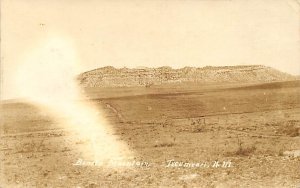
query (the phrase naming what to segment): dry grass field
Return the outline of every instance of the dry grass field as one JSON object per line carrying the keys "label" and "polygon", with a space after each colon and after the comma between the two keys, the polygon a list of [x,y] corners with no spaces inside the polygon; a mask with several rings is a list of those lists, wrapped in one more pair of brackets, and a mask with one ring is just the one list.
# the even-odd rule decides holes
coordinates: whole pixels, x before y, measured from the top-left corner
{"label": "dry grass field", "polygon": [[[59,126],[56,117],[39,106],[20,101],[2,102],[1,107],[1,167],[1,187],[300,187],[300,181],[300,81],[287,82],[266,84],[257,84],[246,86],[241,84],[203,85],[171,84],[162,86],[127,88],[87,88],[86,92],[92,101],[106,117],[121,140],[125,141],[136,154],[134,160],[147,162],[149,166],[144,166],[125,168],[108,168],[100,166],[86,165],[80,166],[72,165],[82,157],[82,153],[76,149],[87,144],[85,140],[79,140],[72,129]],[[175,162],[168,166],[171,159]]]}

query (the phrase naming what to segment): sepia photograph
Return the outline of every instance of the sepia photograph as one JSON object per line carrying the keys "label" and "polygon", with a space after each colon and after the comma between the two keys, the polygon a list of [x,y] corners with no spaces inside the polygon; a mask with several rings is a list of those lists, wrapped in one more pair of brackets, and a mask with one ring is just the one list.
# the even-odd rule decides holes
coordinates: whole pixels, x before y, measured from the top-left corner
{"label": "sepia photograph", "polygon": [[300,0],[106,0],[0,0],[0,31],[0,188],[185,188],[300,188]]}

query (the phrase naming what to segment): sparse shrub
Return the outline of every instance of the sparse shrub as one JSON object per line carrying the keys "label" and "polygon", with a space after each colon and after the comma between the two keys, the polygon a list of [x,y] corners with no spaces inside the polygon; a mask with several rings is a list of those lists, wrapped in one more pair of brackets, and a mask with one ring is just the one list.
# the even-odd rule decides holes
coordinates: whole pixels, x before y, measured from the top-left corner
{"label": "sparse shrub", "polygon": [[281,149],[280,149],[278,154],[279,156],[283,156],[283,152],[285,152]]}
{"label": "sparse shrub", "polygon": [[174,143],[168,142],[162,142],[164,143],[159,143],[154,145],[154,147],[171,147],[175,145]]}
{"label": "sparse shrub", "polygon": [[292,137],[300,136],[300,128],[298,124],[299,124],[299,121],[291,120],[290,120],[285,123],[284,122],[284,126],[279,128],[278,132],[285,135]]}
{"label": "sparse shrub", "polygon": [[252,147],[248,147],[244,148],[242,147],[238,149],[235,153],[236,155],[243,156],[248,156],[253,153],[256,149],[256,147],[254,146],[250,146]]}
{"label": "sparse shrub", "polygon": [[225,156],[248,156],[252,154],[256,151],[257,148],[254,145],[249,147],[244,147],[242,142],[238,137],[238,146],[236,150],[232,152],[229,152],[225,153]]}
{"label": "sparse shrub", "polygon": [[205,130],[201,127],[198,127],[194,129],[193,132],[194,133],[199,133],[204,131]]}
{"label": "sparse shrub", "polygon": [[248,156],[253,153],[256,149],[256,148],[255,146],[247,147],[243,147],[242,144],[243,144],[241,140],[238,138],[238,148],[236,152],[235,151],[235,155],[244,156]]}
{"label": "sparse shrub", "polygon": [[205,124],[205,119],[197,118],[199,119],[193,120],[192,120],[191,124],[193,127],[193,128],[192,132],[195,133],[204,132],[205,130],[206,122]]}

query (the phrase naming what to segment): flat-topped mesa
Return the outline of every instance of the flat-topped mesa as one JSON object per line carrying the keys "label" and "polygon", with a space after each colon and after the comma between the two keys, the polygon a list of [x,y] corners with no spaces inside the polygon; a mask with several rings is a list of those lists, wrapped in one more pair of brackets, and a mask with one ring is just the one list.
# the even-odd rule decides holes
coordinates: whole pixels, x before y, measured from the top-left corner
{"label": "flat-topped mesa", "polygon": [[239,82],[259,82],[263,83],[277,81],[295,80],[297,77],[279,71],[275,69],[261,65],[242,65],[238,66],[225,66],[215,67],[211,66],[201,67],[187,67],[176,69],[166,66],[155,68],[142,67],[132,68],[115,68],[111,66],[108,66],[82,73],[78,77],[81,86],[86,87],[120,87],[141,86],[162,85],[160,84],[189,82],[198,83],[221,83],[226,82],[230,83]]}

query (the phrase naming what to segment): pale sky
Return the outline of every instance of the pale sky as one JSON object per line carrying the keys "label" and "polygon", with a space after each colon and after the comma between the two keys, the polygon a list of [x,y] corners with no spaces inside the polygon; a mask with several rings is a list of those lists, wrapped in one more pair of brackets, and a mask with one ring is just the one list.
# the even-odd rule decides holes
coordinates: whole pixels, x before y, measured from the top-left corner
{"label": "pale sky", "polygon": [[[77,73],[104,66],[127,67],[146,66],[150,67],[167,66],[178,68],[186,66],[194,66],[201,67],[209,65],[214,66],[251,64],[260,64],[273,67],[282,71],[296,75],[300,75],[300,2],[295,0],[206,0],[57,0],[1,0],[1,58],[2,98],[14,97],[15,87],[14,82],[16,69],[20,69],[30,54],[36,57],[37,50],[49,43],[54,44],[52,40],[67,41],[68,45],[61,45],[75,51]],[[61,53],[70,51],[70,49],[63,49]]]}

